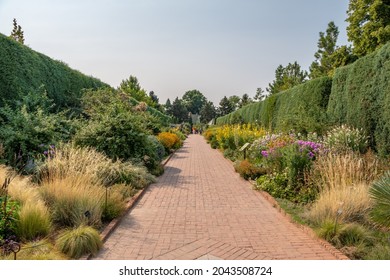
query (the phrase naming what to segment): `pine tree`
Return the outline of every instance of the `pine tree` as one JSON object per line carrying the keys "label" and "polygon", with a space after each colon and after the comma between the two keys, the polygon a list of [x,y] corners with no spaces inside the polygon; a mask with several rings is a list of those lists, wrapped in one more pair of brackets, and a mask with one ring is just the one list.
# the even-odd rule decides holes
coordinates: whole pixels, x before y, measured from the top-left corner
{"label": "pine tree", "polygon": [[11,33],[10,38],[11,38],[22,44],[24,44],[24,32],[22,30],[21,26],[17,24],[17,21],[14,17],[13,22],[13,29]]}

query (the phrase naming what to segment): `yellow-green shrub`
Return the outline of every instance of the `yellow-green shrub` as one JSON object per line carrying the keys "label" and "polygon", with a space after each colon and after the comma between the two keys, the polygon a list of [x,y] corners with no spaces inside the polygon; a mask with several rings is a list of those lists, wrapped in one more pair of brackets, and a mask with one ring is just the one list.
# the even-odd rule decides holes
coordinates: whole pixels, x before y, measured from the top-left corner
{"label": "yellow-green shrub", "polygon": [[181,144],[181,140],[180,139],[175,133],[167,132],[161,132],[157,137],[159,141],[160,141],[167,151],[170,151],[171,149],[175,149],[179,148]]}

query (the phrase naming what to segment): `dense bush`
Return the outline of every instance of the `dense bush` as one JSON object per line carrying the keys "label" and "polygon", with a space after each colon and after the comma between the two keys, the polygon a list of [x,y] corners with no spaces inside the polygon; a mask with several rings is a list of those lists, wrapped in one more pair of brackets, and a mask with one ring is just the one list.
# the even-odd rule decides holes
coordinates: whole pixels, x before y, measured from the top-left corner
{"label": "dense bush", "polygon": [[158,134],[157,138],[161,143],[164,147],[168,154],[172,149],[176,149],[180,147],[181,145],[181,140],[175,133],[167,132],[160,132],[162,133]]}
{"label": "dense bush", "polygon": [[[33,162],[39,155],[43,156],[44,151],[47,150],[48,146],[56,143],[60,141],[65,141],[69,139],[74,132],[75,127],[73,122],[68,119],[64,113],[49,113],[53,103],[46,96],[44,91],[39,93],[32,93],[25,96],[19,103],[20,107],[16,108],[12,108],[12,106],[6,105],[0,109],[0,141],[3,146],[3,160],[6,164],[14,166],[18,163],[24,164],[28,162]],[[41,94],[39,98],[35,94]]]}
{"label": "dense bush", "polygon": [[245,179],[255,179],[267,173],[267,171],[266,169],[262,167],[258,167],[252,164],[247,160],[242,160],[244,161],[240,161],[236,162],[235,167],[236,173],[237,171],[240,175],[242,177]]}

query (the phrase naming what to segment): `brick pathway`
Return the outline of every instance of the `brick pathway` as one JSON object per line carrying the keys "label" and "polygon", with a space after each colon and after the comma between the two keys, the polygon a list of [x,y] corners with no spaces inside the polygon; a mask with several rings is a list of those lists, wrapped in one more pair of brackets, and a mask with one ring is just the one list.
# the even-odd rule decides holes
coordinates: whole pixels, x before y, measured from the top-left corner
{"label": "brick pathway", "polygon": [[211,149],[201,135],[191,135],[185,142],[184,147],[173,156],[166,166],[164,175],[159,178],[157,182],[149,187],[132,210],[123,219],[120,224],[107,240],[103,248],[95,259],[263,259],[335,259],[335,255],[316,240],[312,238],[281,214],[258,192],[253,190],[250,183],[242,179],[235,172],[231,162],[225,159],[219,151]]}

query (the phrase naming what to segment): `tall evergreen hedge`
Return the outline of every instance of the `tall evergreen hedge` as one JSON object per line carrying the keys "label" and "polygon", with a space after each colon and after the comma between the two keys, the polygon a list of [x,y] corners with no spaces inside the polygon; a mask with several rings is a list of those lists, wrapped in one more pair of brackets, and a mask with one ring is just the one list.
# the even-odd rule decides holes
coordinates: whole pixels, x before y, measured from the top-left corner
{"label": "tall evergreen hedge", "polygon": [[53,100],[58,108],[66,108],[79,107],[79,99],[82,89],[87,88],[92,88],[107,87],[108,85],[95,78],[87,76],[77,71],[72,69],[62,62],[54,60],[25,46],[0,33],[0,106],[9,101],[21,100],[21,96],[31,92],[35,92],[39,87],[44,86],[49,98]]}
{"label": "tall evergreen hedge", "polygon": [[263,101],[248,105],[235,112],[217,119],[217,124],[221,125],[234,123],[238,120],[247,123],[256,123],[270,130],[287,131],[293,129],[296,131],[305,133],[311,131],[323,132],[322,131],[327,122],[326,114],[326,110],[332,82],[330,78],[325,77],[310,81],[285,91],[270,96]]}
{"label": "tall evergreen hedge", "polygon": [[330,120],[335,124],[347,124],[351,126],[364,129],[365,133],[369,136],[370,146],[376,149],[380,154],[385,155],[390,154],[390,43],[389,43],[377,51],[356,61],[356,62],[348,66],[337,69],[335,73],[332,90],[327,110]]}

